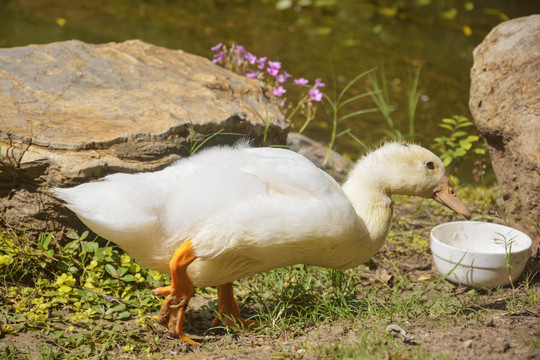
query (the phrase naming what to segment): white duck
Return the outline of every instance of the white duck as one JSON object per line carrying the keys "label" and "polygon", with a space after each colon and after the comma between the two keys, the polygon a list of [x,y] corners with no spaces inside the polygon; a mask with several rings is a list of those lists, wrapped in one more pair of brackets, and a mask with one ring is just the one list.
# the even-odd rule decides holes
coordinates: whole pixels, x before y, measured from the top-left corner
{"label": "white duck", "polygon": [[[180,161],[159,172],[132,174],[116,174],[105,177],[103,181],[84,184],[70,189],[53,189],[94,233],[117,244],[147,267],[163,272],[170,272],[172,279],[170,286],[153,290],[158,295],[169,295],[162,305],[158,321],[169,328],[171,332],[189,344],[198,345],[184,334],[182,326],[185,311],[194,287],[218,286],[218,311],[230,326],[235,323],[250,327],[255,322],[242,319],[233,294],[232,281],[279,267],[297,264],[305,264],[338,269],[354,267],[368,260],[382,245],[389,231],[393,212],[391,196],[397,194],[431,197],[468,218],[470,214],[449,183],[443,162],[431,152],[417,145],[389,143],[359,160],[342,187],[332,178],[304,157],[292,151],[275,148],[251,148],[244,145],[212,148]],[[217,316],[212,324],[219,324]]]}

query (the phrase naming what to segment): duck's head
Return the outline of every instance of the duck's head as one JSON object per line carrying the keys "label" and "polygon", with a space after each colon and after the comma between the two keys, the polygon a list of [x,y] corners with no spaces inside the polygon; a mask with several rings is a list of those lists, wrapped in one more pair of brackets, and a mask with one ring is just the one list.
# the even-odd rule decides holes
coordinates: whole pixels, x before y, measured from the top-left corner
{"label": "duck's head", "polygon": [[[375,181],[386,194],[399,194],[417,196],[425,198],[431,198],[469,219],[471,215],[466,206],[455,192],[447,176],[445,167],[440,158],[428,150],[417,145],[402,143],[389,143],[365,157],[361,162],[367,161],[370,165],[369,169],[374,171]],[[370,171],[366,169],[362,171]]]}

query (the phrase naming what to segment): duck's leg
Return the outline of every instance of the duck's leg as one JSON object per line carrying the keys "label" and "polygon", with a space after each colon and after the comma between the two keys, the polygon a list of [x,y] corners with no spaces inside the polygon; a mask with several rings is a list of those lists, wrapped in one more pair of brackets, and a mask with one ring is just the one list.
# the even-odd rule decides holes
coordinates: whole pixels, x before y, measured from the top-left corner
{"label": "duck's leg", "polygon": [[217,286],[218,296],[218,311],[220,316],[217,316],[213,319],[212,326],[217,326],[221,324],[222,320],[228,326],[235,328],[239,327],[247,330],[252,329],[258,326],[258,322],[254,320],[249,320],[245,319],[240,316],[240,310],[234,298],[233,283],[228,283],[226,284]]}
{"label": "duck's leg", "polygon": [[163,295],[170,294],[163,303],[158,316],[158,322],[163,325],[169,328],[172,334],[178,337],[185,342],[191,345],[200,345],[185,335],[183,331],[183,322],[187,306],[193,294],[193,283],[189,278],[187,272],[187,267],[197,258],[194,254],[191,241],[186,241],[175,252],[170,262],[171,280],[171,285],[155,289],[154,292],[157,295]]}

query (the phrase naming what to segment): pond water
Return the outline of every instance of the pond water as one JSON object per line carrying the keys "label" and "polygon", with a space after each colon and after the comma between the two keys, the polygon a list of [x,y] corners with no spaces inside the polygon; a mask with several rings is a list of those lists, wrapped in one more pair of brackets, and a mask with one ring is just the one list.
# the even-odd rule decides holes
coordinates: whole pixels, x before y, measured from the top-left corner
{"label": "pond water", "polygon": [[[472,62],[472,51],[492,28],[503,20],[540,12],[540,1],[484,0],[480,1],[420,0],[377,1],[373,0],[293,0],[289,1],[251,0],[202,0],[196,1],[152,0],[95,0],[91,1],[43,0],[0,0],[0,47],[9,47],[76,39],[91,43],[100,43],[138,38],[154,44],[211,58],[210,47],[220,42],[241,44],[253,54],[282,62],[285,69],[293,75],[313,80],[320,76],[327,84],[326,91],[332,92],[333,78],[338,91],[358,74],[373,67],[384,68],[393,108],[392,118],[405,130],[408,115],[406,89],[412,72],[421,68],[419,84],[420,98],[415,119],[415,140],[428,147],[443,131],[438,125],[442,118],[454,115],[470,116],[468,108],[469,73]],[[341,131],[347,128],[368,145],[379,143],[383,135],[380,130],[388,127],[381,113],[371,113],[350,119],[339,126]],[[319,108],[317,119],[306,130],[307,134],[323,142],[329,142],[331,126],[323,108]],[[352,155],[362,150],[346,135],[337,140],[337,150]],[[369,108],[375,106],[369,97],[358,103],[358,108]],[[352,90],[353,95],[367,90],[364,82]]]}

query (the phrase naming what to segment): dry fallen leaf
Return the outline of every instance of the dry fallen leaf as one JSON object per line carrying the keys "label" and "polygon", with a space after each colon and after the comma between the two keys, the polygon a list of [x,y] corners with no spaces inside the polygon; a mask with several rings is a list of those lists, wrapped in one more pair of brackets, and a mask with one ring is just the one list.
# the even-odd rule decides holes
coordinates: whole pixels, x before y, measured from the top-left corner
{"label": "dry fallen leaf", "polygon": [[388,286],[391,279],[392,279],[392,275],[389,274],[386,269],[377,269],[375,273],[375,276],[378,281],[387,286]]}

